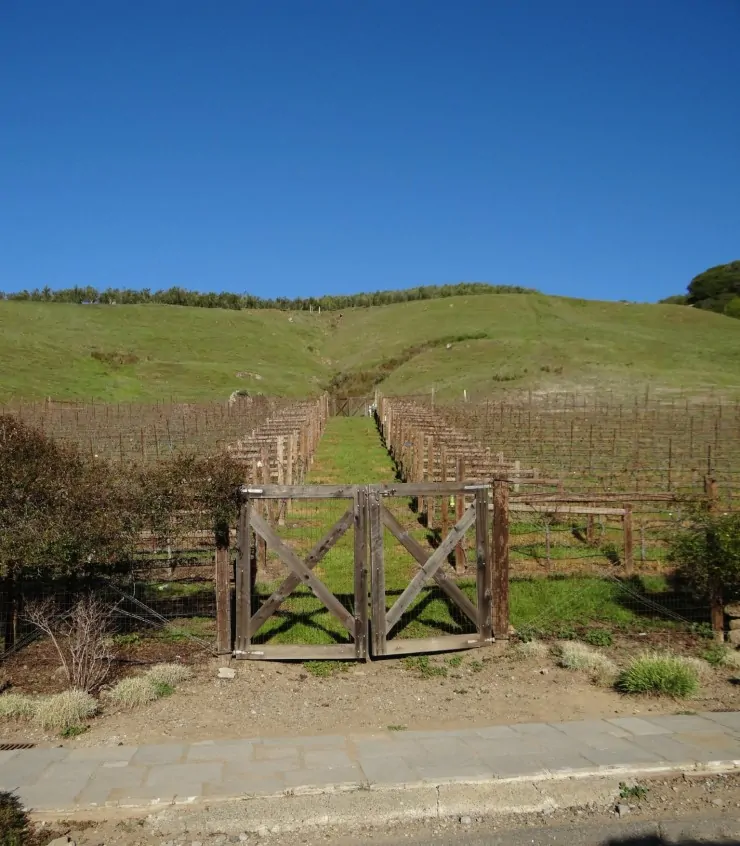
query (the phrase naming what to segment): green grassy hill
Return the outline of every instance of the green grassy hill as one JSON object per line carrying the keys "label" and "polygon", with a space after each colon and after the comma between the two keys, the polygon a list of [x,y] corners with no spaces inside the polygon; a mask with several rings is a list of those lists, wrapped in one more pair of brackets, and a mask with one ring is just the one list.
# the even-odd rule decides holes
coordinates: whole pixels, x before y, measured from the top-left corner
{"label": "green grassy hill", "polygon": [[0,398],[91,398],[106,400],[153,400],[172,395],[182,400],[224,397],[237,388],[296,396],[319,392],[333,377],[344,388],[360,391],[377,383],[384,392],[429,392],[434,385],[439,396],[459,396],[465,387],[472,396],[514,389],[601,388],[632,392],[646,386],[702,393],[714,388],[740,396],[740,322],[714,313],[670,305],[638,305],[577,300],[534,294],[499,294],[434,300],[319,314],[271,311],[235,311],[155,305],[105,306],[0,302]]}

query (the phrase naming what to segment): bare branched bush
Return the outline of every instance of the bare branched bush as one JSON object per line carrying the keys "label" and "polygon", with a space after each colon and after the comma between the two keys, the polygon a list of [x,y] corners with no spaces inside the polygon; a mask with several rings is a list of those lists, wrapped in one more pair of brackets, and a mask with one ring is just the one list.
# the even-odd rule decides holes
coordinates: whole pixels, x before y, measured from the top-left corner
{"label": "bare branched bush", "polygon": [[97,690],[108,677],[114,655],[112,642],[109,636],[114,608],[104,604],[93,596],[87,596],[76,603],[68,614],[60,615],[54,602],[48,600],[32,603],[26,606],[24,617],[49,637],[56,651],[70,688],[86,692]]}

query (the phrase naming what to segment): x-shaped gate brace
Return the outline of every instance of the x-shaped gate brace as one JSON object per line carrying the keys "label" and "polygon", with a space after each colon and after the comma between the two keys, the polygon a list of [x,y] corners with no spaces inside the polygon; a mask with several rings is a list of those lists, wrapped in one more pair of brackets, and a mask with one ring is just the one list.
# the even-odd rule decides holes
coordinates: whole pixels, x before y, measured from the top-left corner
{"label": "x-shaped gate brace", "polygon": [[[492,640],[491,618],[490,561],[488,542],[488,488],[484,485],[457,485],[443,484],[446,493],[474,494],[475,501],[431,554],[407,532],[380,499],[384,496],[407,497],[422,492],[429,494],[429,485],[326,486],[283,486],[243,487],[237,539],[236,598],[236,634],[235,653],[237,657],[282,659],[345,658],[368,659],[368,551],[372,566],[372,589],[370,599],[372,618],[372,654],[377,656],[393,653],[446,650],[481,645]],[[252,645],[252,638],[300,584],[305,584],[347,631],[354,643],[321,646]],[[303,559],[281,539],[273,527],[252,507],[253,501],[270,499],[351,499],[349,507]],[[433,639],[392,641],[390,650],[388,636],[418,596],[430,578],[476,627],[476,637],[449,635]],[[354,616],[312,571],[352,525],[354,529],[354,606],[357,612]],[[253,614],[251,608],[253,577],[249,538],[253,530],[289,570],[289,574]],[[419,569],[393,605],[386,612],[383,527],[387,528],[417,562]],[[473,603],[457,584],[444,573],[442,566],[474,522],[476,526],[477,569],[477,604]]]}

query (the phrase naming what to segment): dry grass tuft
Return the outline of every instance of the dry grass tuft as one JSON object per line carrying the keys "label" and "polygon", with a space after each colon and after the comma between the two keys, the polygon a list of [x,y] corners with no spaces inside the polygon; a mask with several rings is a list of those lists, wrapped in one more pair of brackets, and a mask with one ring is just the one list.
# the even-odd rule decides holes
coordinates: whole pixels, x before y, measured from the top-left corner
{"label": "dry grass tuft", "polygon": [[542,660],[548,658],[550,654],[549,646],[544,642],[536,640],[516,643],[512,650],[514,657],[521,659],[532,659]]}
{"label": "dry grass tuft", "polygon": [[123,707],[131,709],[145,705],[159,698],[158,692],[154,681],[146,676],[135,676],[122,679],[107,693],[109,699]]}
{"label": "dry grass tuft", "polygon": [[697,677],[700,681],[709,681],[713,676],[713,667],[704,659],[691,656],[677,656],[677,660],[685,666],[696,673]]}
{"label": "dry grass tuft", "polygon": [[740,653],[737,649],[727,648],[721,662],[721,666],[736,670],[740,670]]}
{"label": "dry grass tuft", "polygon": [[71,689],[61,693],[37,700],[34,712],[34,719],[43,729],[50,730],[63,731],[72,727],[81,725],[85,720],[93,716],[98,711],[98,703],[94,697],[82,690]]}
{"label": "dry grass tuft", "polygon": [[185,665],[174,663],[164,663],[153,666],[145,675],[155,683],[169,685],[173,687],[192,678],[193,674],[191,669]]}
{"label": "dry grass tuft", "polygon": [[33,716],[35,710],[36,704],[35,700],[22,694],[9,693],[0,696],[0,719],[27,719]]}
{"label": "dry grass tuft", "polygon": [[619,671],[617,665],[603,654],[583,643],[576,641],[564,641],[558,648],[558,664],[567,669],[586,672],[595,683],[602,685],[609,685],[614,683]]}

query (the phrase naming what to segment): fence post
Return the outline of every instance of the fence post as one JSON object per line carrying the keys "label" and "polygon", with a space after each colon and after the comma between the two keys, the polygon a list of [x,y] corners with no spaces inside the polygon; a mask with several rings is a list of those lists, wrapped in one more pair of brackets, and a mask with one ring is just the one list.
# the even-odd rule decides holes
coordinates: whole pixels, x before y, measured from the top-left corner
{"label": "fence post", "polygon": [[633,572],[633,566],[634,562],[633,555],[633,534],[632,511],[632,503],[625,503],[624,506],[623,526],[624,530],[624,571],[626,576],[631,576]]}
{"label": "fence post", "polygon": [[478,628],[481,640],[489,643],[493,637],[492,598],[492,563],[488,529],[489,513],[489,490],[487,486],[476,491],[475,505],[476,509],[476,557],[477,561],[476,576],[478,620]]}
{"label": "fence post", "polygon": [[[724,642],[724,603],[721,585],[717,579],[712,578],[709,585],[711,625],[715,641]],[[704,489],[706,497],[706,506],[709,514],[716,514],[718,502],[716,480],[707,474],[704,480]]]}
{"label": "fence post", "polygon": [[219,654],[231,653],[233,648],[232,639],[230,581],[230,558],[229,554],[230,538],[230,531],[228,521],[217,524],[215,531],[216,548],[215,553],[216,610],[217,626],[217,650]]}
{"label": "fence post", "polygon": [[493,612],[493,632],[496,639],[505,640],[509,638],[509,491],[508,482],[500,480],[494,480],[493,509],[493,557],[492,580]]}

